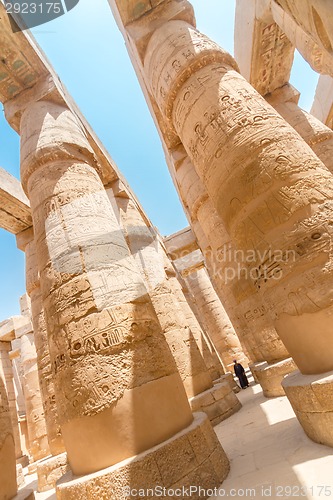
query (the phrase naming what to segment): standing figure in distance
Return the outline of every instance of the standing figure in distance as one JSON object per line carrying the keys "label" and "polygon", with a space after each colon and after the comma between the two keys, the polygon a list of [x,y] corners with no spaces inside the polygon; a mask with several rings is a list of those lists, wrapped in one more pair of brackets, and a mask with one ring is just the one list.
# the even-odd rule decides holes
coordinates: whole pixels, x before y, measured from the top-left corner
{"label": "standing figure in distance", "polygon": [[249,387],[249,383],[243,367],[240,363],[237,362],[237,360],[233,360],[234,364],[234,372],[236,376],[237,376],[242,389]]}

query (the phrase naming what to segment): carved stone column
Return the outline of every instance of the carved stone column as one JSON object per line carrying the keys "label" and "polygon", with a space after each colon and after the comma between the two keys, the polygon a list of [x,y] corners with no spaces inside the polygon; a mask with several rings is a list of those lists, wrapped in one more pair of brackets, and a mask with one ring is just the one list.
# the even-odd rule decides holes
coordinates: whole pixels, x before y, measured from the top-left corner
{"label": "carved stone column", "polygon": [[188,267],[184,263],[179,263],[182,267],[182,275],[192,294],[211,338],[212,338],[220,356],[225,366],[232,371],[233,364],[233,360],[236,359],[243,364],[247,364],[245,359],[238,339],[227,315],[212,285],[202,260],[202,255],[199,255],[199,262],[192,261],[191,256],[189,256]]}
{"label": "carved stone column", "polygon": [[[235,70],[235,64],[229,55],[184,21],[169,21],[155,31],[149,41],[145,56],[145,73],[151,85],[151,91],[165,119],[179,136],[236,248],[247,253],[255,251],[256,276],[245,278],[245,284],[252,290],[259,290],[267,304],[277,332],[303,374],[322,374],[333,369],[333,345],[331,341],[333,297],[331,284],[333,263],[331,218],[333,191],[332,175],[300,137]],[[331,437],[322,429],[321,442],[331,443]],[[261,258],[267,251],[271,251],[269,261]],[[281,259],[288,252],[293,258]]]}
{"label": "carved stone column", "polygon": [[193,335],[212,378],[213,381],[219,378],[225,374],[225,368],[218,357],[214,348],[211,342],[203,328],[199,322],[195,313],[192,308],[192,304],[190,304],[185,293],[184,287],[186,286],[179,273],[177,273],[166,253],[163,250],[164,262],[164,267],[170,288],[181,307],[187,323]]}
{"label": "carved stone column", "polygon": [[183,147],[179,147],[172,155],[179,191],[191,217],[192,225],[201,248],[212,280],[218,292],[219,297],[231,320],[227,322],[230,333],[236,326],[236,332],[239,338],[245,343],[252,355],[252,362],[256,363],[264,360],[270,363],[290,357],[268,316],[268,309],[258,291],[250,288],[244,282],[243,275],[248,269],[247,256],[243,251],[237,252],[221,218],[214,207],[203,184]]}
{"label": "carved stone column", "polygon": [[56,403],[54,385],[46,325],[44,311],[42,301],[37,257],[35,247],[33,231],[29,230],[29,234],[21,234],[17,236],[17,242],[21,249],[25,251],[26,263],[26,288],[31,301],[31,314],[33,326],[37,360],[40,389],[44,411],[47,435],[51,457],[40,461],[37,465],[38,487],[39,492],[47,491],[55,487],[56,482],[69,468],[66,454],[61,432]]}
{"label": "carved stone column", "polygon": [[299,134],[310,147],[332,174],[333,172],[333,131],[319,120],[298,106],[299,93],[289,85],[287,85],[264,97],[278,112]]}
{"label": "carved stone column", "polygon": [[10,411],[4,378],[4,373],[2,363],[0,358],[0,499],[10,499],[14,497],[17,491],[16,474],[16,458],[15,445],[12,425]]}
{"label": "carved stone column", "polygon": [[10,342],[4,342],[0,341],[0,365],[2,372],[3,377],[2,378],[3,383],[5,384],[6,396],[8,404],[9,412],[11,418],[12,434],[14,439],[15,447],[15,453],[16,459],[21,458],[23,454],[21,444],[20,434],[18,420],[18,416],[16,404],[16,399],[14,386],[13,379],[13,372],[12,365],[9,354],[11,347]]}
{"label": "carved stone column", "polygon": [[34,342],[34,335],[32,331],[20,336],[20,345],[21,361],[23,372],[23,379],[27,421],[29,440],[29,453],[34,461],[44,458],[50,454],[47,436],[45,420],[41,394],[40,390],[38,373],[36,348]]}
{"label": "carved stone column", "polygon": [[[76,486],[75,480],[59,487],[62,499],[72,495],[77,486],[80,497],[88,484],[93,497],[105,487],[108,498],[122,498],[121,486],[129,486],[134,471],[147,466],[144,458],[150,454],[152,460],[164,449],[166,440],[173,440],[174,448],[179,450],[179,433],[186,437],[193,426],[200,432],[203,419],[194,421],[179,374],[158,322],[146,289],[125,242],[97,171],[98,167],[93,152],[78,120],[66,107],[44,100],[28,104],[21,117],[21,168],[22,184],[28,195],[31,204],[41,289],[46,320],[57,407],[63,438],[73,474],[82,476]],[[156,468],[150,467],[145,480],[150,485]],[[222,450],[214,441],[213,449],[226,459]],[[217,476],[211,473],[210,484],[216,484]],[[117,467],[110,467],[126,459],[132,459]],[[110,474],[116,474],[118,479],[110,482]],[[181,477],[186,476],[186,471],[182,470]],[[200,465],[196,470],[200,477]],[[98,470],[98,485],[95,477]]]}
{"label": "carved stone column", "polygon": [[[216,424],[241,407],[236,395],[228,395],[229,399],[225,400],[225,394],[222,390],[222,398],[217,395],[221,393],[221,386],[213,386],[212,380],[178,300],[170,287],[164,268],[164,256],[158,240],[147,226],[133,201],[129,199],[117,197],[116,198],[125,235],[129,248],[142,273],[155,310],[165,336],[174,357],[193,411],[205,411],[214,425]],[[232,406],[230,407],[229,401],[232,397]]]}

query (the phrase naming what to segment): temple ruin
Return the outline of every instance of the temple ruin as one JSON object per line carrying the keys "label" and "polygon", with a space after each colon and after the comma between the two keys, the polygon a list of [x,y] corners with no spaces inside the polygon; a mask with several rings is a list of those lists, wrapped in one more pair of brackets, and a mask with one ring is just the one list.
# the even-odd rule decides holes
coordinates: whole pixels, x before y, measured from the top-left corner
{"label": "temple ruin", "polygon": [[[108,0],[161,140],[169,171],[190,225],[175,234],[163,236],[153,225],[130,186],[78,108],[28,30],[13,32],[11,19],[0,2],[0,96],[7,122],[20,136],[20,182],[0,167],[0,227],[15,235],[18,249],[25,254],[26,294],[19,298],[21,314],[0,322],[0,500],[39,498],[34,495],[52,490],[58,500],[89,499],[134,499],[128,491],[153,489],[156,485],[172,490],[195,486],[191,499],[209,498],[198,493],[199,486],[209,492],[223,484],[230,472],[230,459],[213,427],[229,422],[242,408],[233,374],[234,359],[241,363],[259,384],[265,398],[287,397],[302,429],[312,441],[333,448],[333,344],[331,340],[333,304],[332,281],[333,266],[332,235],[333,181],[333,8],[327,0],[236,0],[234,57],[196,28],[194,8],[188,0]],[[310,114],[298,106],[300,92],[289,83],[295,48],[320,76]],[[25,484],[25,475],[37,474],[36,489]]]}

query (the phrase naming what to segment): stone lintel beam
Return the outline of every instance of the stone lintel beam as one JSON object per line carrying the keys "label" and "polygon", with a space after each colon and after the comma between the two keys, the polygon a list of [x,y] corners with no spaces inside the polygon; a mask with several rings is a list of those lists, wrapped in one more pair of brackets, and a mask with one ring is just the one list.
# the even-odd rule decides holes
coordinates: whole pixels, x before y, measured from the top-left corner
{"label": "stone lintel beam", "polygon": [[26,229],[32,225],[32,221],[29,201],[24,193],[21,185],[19,181],[2,168],[0,168],[0,227],[14,234],[16,234]]}
{"label": "stone lintel beam", "polygon": [[14,316],[0,323],[0,341],[11,341],[33,331],[32,325],[30,319],[25,316],[20,315],[18,316]]}
{"label": "stone lintel beam", "polygon": [[187,255],[173,261],[178,272],[184,277],[196,270],[206,266],[205,265],[204,259],[200,249],[197,249],[188,254]]}
{"label": "stone lintel beam", "polygon": [[16,235],[16,244],[18,249],[22,251],[25,251],[26,246],[31,240],[32,242],[34,235],[33,228],[31,225],[31,227],[21,232]]}
{"label": "stone lintel beam", "polygon": [[326,75],[320,75],[317,86],[313,104],[310,113],[332,129],[333,127],[333,77]]}
{"label": "stone lintel beam", "polygon": [[[121,173],[105,148],[62,83],[51,65],[31,34],[28,30],[14,33],[4,5],[0,1],[0,71],[4,76],[0,83],[0,100],[5,106],[6,117],[12,127],[19,133],[19,122],[20,116],[26,104],[32,101],[47,99],[57,104],[64,104],[76,115],[79,120],[97,159],[103,184],[107,185],[118,179],[122,180],[131,197],[135,200],[135,195],[128,186]],[[19,227],[15,233],[22,231],[26,227]],[[157,0],[151,3],[153,7],[158,4]],[[136,2],[132,2],[134,8]],[[0,207],[2,205],[0,197]]]}
{"label": "stone lintel beam", "polygon": [[198,244],[196,239],[190,227],[184,229],[167,237],[163,240],[166,250],[170,258],[174,260],[184,256],[198,249]]}
{"label": "stone lintel beam", "polygon": [[315,37],[310,35],[298,21],[296,17],[283,5],[272,0],[271,3],[272,14],[275,22],[286,35],[289,40],[297,49],[303,57],[309,64],[313,70],[321,74],[329,75],[333,76],[333,59],[332,52],[324,48]]}
{"label": "stone lintel beam", "polygon": [[275,102],[278,103],[284,102],[283,103],[291,102],[297,105],[300,97],[300,92],[290,84],[286,82],[286,84],[272,92],[265,95],[265,98],[274,108]]}
{"label": "stone lintel beam", "polygon": [[235,47],[235,58],[240,68],[241,73],[252,85],[257,91],[263,95],[273,91],[289,81],[294,55],[294,47],[280,28],[274,21],[270,9],[270,4],[265,0],[236,0],[235,35],[234,39]]}

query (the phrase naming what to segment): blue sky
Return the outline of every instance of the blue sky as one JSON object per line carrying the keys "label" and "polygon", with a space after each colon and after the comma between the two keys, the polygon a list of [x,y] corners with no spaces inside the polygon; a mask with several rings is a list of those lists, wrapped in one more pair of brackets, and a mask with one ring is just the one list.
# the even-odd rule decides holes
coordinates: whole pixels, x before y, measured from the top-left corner
{"label": "blue sky", "polygon": [[[162,235],[167,235],[183,228],[187,223],[167,169],[159,139],[124,46],[124,41],[114,21],[107,0],[80,0],[79,4],[66,15],[32,30],[34,35],[63,82],[127,179],[154,225],[158,227]],[[0,321],[19,312],[18,297],[25,292],[24,254],[16,248],[15,237],[0,229]],[[235,0],[193,0],[198,28],[216,41],[232,54]],[[19,137],[10,128],[1,113],[0,120],[0,165],[19,179]],[[300,105],[305,109],[310,109],[318,76],[309,67],[300,56],[296,54],[291,81],[301,93]]]}

